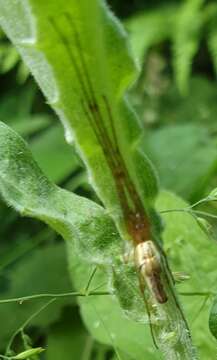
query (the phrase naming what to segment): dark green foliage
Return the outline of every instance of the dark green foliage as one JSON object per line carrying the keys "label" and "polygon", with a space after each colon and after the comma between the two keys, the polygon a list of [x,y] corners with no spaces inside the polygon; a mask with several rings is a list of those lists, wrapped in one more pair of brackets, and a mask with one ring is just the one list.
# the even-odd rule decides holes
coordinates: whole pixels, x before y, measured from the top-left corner
{"label": "dark green foliage", "polygon": [[142,13],[126,22],[127,27],[131,34],[133,48],[136,56],[141,60],[150,48],[159,46],[163,42],[169,41],[171,46],[173,69],[174,67],[174,77],[178,87],[182,95],[186,95],[189,90],[189,81],[193,62],[195,57],[199,50],[201,39],[204,39],[204,34],[206,35],[205,40],[209,49],[215,71],[217,73],[216,62],[216,31],[217,9],[215,1],[193,0],[178,3],[174,2],[168,2],[162,6],[157,7]]}
{"label": "dark green foliage", "polygon": [[[196,199],[203,196],[203,192],[212,177],[215,173],[217,168],[217,149],[215,140],[209,135],[209,133],[205,127],[187,123],[180,125],[169,125],[158,129],[149,134],[149,139],[145,142],[146,150],[155,165],[156,165],[163,187],[173,190],[187,199]],[[185,178],[182,174],[188,174]],[[188,157],[190,153],[192,157]]]}
{"label": "dark green foliage", "polygon": [[209,320],[209,327],[212,334],[216,339],[217,337],[217,309],[216,298],[215,298],[213,303],[212,306],[210,313]]}

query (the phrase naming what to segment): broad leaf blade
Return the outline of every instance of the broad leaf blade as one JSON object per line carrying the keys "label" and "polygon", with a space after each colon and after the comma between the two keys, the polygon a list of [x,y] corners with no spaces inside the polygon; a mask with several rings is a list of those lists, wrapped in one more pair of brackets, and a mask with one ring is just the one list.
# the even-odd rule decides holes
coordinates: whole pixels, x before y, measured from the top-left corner
{"label": "broad leaf blade", "polygon": [[[12,269],[7,271],[8,289],[0,293],[1,299],[7,299],[43,293],[55,293],[71,291],[71,285],[69,277],[67,273],[67,265],[65,253],[64,244],[45,246],[32,252],[24,257],[12,267]],[[43,298],[36,301],[27,302],[22,304],[16,303],[0,304],[0,318],[2,323],[4,323],[4,327],[1,328],[0,337],[1,348],[5,347],[13,332],[17,329],[34,313],[47,301]],[[64,306],[75,303],[75,298],[66,298],[52,304],[48,307],[46,311],[42,313],[31,322],[30,326],[37,326],[43,329],[49,326],[52,322],[57,321]],[[16,316],[11,315],[16,313]]]}
{"label": "broad leaf blade", "polygon": [[181,125],[166,126],[149,133],[148,140],[144,143],[146,151],[156,167],[162,180],[162,186],[173,191],[187,199],[196,199],[203,195],[203,192],[217,168],[217,154],[215,140],[203,126],[192,124],[179,124]]}
{"label": "broad leaf blade", "polygon": [[83,255],[83,256],[96,262],[101,262],[110,263],[112,257],[120,253],[121,242],[114,225],[112,221],[103,208],[87,199],[80,197],[61,189],[54,185],[45,177],[35,161],[33,160],[32,155],[25,143],[16,133],[4,124],[0,122],[0,191],[6,202],[24,215],[37,218],[45,222],[51,226],[67,240],[74,242],[76,238],[76,246]]}
{"label": "broad leaf blade", "polygon": [[[93,0],[90,7],[88,0],[66,2],[62,0],[56,0],[51,3],[35,0],[20,0],[11,6],[1,1],[1,10],[0,21],[7,34],[17,47],[36,79],[51,105],[59,115],[65,128],[66,139],[70,142],[75,141],[82,158],[87,166],[91,182],[100,197],[107,207],[118,224],[123,229],[122,214],[120,210],[120,204],[113,178],[102,148],[106,141],[103,137],[101,145],[90,124],[90,104],[93,109],[97,102],[99,107],[98,120],[106,126],[106,131],[111,134],[111,126],[109,118],[108,104],[113,117],[119,145],[123,158],[127,159],[128,170],[134,179],[147,207],[152,203],[157,191],[157,184],[156,177],[150,164],[145,158],[139,161],[144,162],[143,171],[147,176],[140,178],[138,170],[133,167],[140,155],[136,149],[136,143],[139,138],[141,130],[136,117],[132,111],[124,94],[126,89],[135,77],[135,67],[128,50],[125,40],[125,34],[122,28],[102,1]],[[17,22],[12,21],[16,13]],[[126,238],[126,230],[123,234]]]}
{"label": "broad leaf blade", "polygon": [[47,348],[46,355],[47,360],[58,360],[62,358],[66,359],[71,357],[77,359],[82,359],[86,360],[91,358],[88,355],[92,352],[91,345],[94,341],[87,332],[84,327],[78,315],[78,312],[74,309],[68,308],[64,311],[60,320],[56,323],[51,326],[48,336]]}

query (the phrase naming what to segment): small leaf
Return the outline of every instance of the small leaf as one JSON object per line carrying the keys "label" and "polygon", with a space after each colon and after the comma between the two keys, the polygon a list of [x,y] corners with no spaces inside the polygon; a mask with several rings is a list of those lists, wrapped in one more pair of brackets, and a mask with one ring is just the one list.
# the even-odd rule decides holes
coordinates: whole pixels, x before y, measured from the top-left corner
{"label": "small leaf", "polygon": [[196,219],[198,223],[198,224],[200,227],[205,233],[208,237],[211,237],[213,235],[212,228],[211,224],[205,219],[200,217],[197,217]]}
{"label": "small leaf", "polygon": [[215,188],[209,193],[208,197],[211,198],[217,198],[217,188]]}
{"label": "small leaf", "polygon": [[190,279],[190,276],[187,274],[183,272],[173,272],[173,275],[175,282],[180,283],[182,282]]}
{"label": "small leaf", "polygon": [[216,297],[213,302],[210,312],[209,319],[209,328],[213,336],[217,339],[217,297]]}
{"label": "small leaf", "polygon": [[27,359],[33,356],[38,355],[46,350],[40,347],[37,348],[33,348],[25,351],[11,358],[14,360],[20,360]]}

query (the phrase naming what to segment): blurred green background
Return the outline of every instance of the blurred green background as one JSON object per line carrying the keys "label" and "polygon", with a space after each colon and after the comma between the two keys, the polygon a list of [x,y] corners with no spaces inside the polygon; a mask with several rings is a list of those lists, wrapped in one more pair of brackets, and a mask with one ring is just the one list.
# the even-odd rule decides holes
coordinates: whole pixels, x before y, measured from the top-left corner
{"label": "blurred green background", "polygon": [[[217,88],[216,84],[217,62],[217,2],[197,0],[181,1],[109,0],[112,11],[122,19],[129,35],[133,53],[140,69],[140,76],[130,90],[131,99],[138,112],[141,123],[145,130],[144,147],[158,171],[161,186],[174,192],[190,202],[194,202],[205,196],[217,184]],[[0,31],[0,119],[10,125],[27,140],[36,159],[47,176],[57,184],[81,195],[97,200],[87,182],[85,170],[74,150],[65,143],[62,129],[57,119],[48,106],[25,66],[16,51]],[[8,298],[48,292],[53,293],[71,291],[71,286],[68,274],[64,243],[53,231],[36,221],[20,217],[11,209],[0,201],[0,214],[1,218],[0,235],[0,298]],[[95,342],[87,332],[80,318],[78,308],[75,300],[68,298],[56,302],[48,307],[40,316],[33,318],[27,332],[29,336],[27,340],[37,346],[48,346],[48,350],[41,357],[47,360],[71,360],[70,353],[73,353],[73,359],[113,359],[113,350]],[[10,338],[16,329],[31,315],[43,305],[44,299],[23,304],[0,305],[0,353],[4,352]],[[18,335],[13,343],[17,352],[21,349],[21,339]],[[215,204],[209,210],[216,211]]]}

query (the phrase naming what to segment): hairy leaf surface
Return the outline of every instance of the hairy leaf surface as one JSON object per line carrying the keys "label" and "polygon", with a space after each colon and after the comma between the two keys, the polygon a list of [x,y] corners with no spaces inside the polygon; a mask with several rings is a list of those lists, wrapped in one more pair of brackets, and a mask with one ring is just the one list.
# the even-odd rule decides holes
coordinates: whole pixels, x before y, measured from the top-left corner
{"label": "hairy leaf surface", "polygon": [[[67,240],[69,264],[72,280],[77,290],[81,291],[86,286],[90,272],[95,265],[99,265],[101,269],[91,287],[102,285],[106,291],[111,290],[108,281],[112,277],[110,264],[118,270],[118,265],[115,261],[122,253],[122,242],[111,219],[103,208],[89,200],[80,197],[59,188],[51,183],[43,174],[34,160],[24,141],[12,130],[4,124],[0,122],[0,165],[1,169],[0,178],[0,192],[7,202],[24,215],[34,217],[43,221],[51,226]],[[104,331],[94,329],[93,334],[99,340],[121,349],[135,359],[146,354],[153,353],[152,341],[150,335],[148,323],[144,326],[144,316],[145,308],[141,313],[141,324],[126,318],[117,300],[110,295],[102,296],[97,295],[84,300],[85,305],[82,311],[85,322],[93,325],[93,321],[101,324],[101,310],[107,314],[111,311],[111,317],[107,317],[106,322],[103,326]],[[120,321],[128,328],[127,332],[122,334],[118,330],[117,345],[107,334],[112,330],[117,331],[119,327]],[[96,298],[100,301],[100,314],[92,312],[92,298],[94,308]],[[144,343],[144,337],[149,340]],[[139,303],[140,299],[137,293]],[[123,276],[123,284],[125,280]]]}
{"label": "hairy leaf surface", "polygon": [[[79,291],[85,288],[94,266],[98,267],[96,274],[91,284],[91,290],[99,286],[101,291],[111,291],[112,285],[107,279],[111,279],[111,264],[117,272],[119,263],[111,262],[121,254],[121,241],[111,220],[102,208],[89,200],[81,198],[51,184],[42,173],[34,161],[23,140],[5,125],[1,123],[0,130],[0,158],[1,173],[0,178],[0,190],[3,196],[7,198],[8,203],[26,215],[38,218],[46,222],[62,235],[67,241],[70,272],[75,288]],[[144,325],[145,312],[139,309],[141,322],[130,320],[124,314],[116,298],[111,295],[97,295],[80,299],[81,309],[84,320],[90,331],[98,340],[111,345],[134,359],[140,358],[145,355],[158,359],[160,355],[153,350],[148,324]],[[181,287],[181,291],[199,291],[204,285],[204,280],[208,291],[212,285],[212,281],[217,275],[214,269],[212,279],[208,276],[214,267],[216,246],[210,243],[195,220],[189,214],[176,212],[163,215],[167,225],[164,235],[164,240],[175,271],[186,271],[190,276],[190,280]],[[201,301],[204,300],[196,296],[194,304],[185,297],[185,306],[190,318],[197,316],[197,323],[195,323],[195,340],[198,345],[203,344],[200,352],[212,350],[212,341],[203,330],[206,316],[205,312],[200,313]],[[169,194],[165,193],[158,198],[157,206],[160,211],[170,209],[185,207],[186,203]],[[126,273],[124,269],[122,280],[124,288],[128,286],[125,277]],[[213,252],[213,264],[207,255]],[[126,331],[120,332],[120,327]],[[195,262],[190,261],[192,256]]]}
{"label": "hairy leaf surface", "polygon": [[[95,111],[98,122],[103,125],[110,136],[115,149],[115,139],[112,133],[111,116],[115,130],[122,157],[127,160],[128,171],[134,180],[147,208],[151,206],[157,193],[157,182],[155,174],[149,160],[137,148],[141,132],[137,117],[130,107],[125,93],[126,89],[135,78],[135,66],[129,53],[124,30],[108,9],[103,1],[95,0],[91,2],[91,8],[87,0],[66,2],[62,0],[56,0],[51,3],[37,0],[20,0],[12,4],[0,1],[1,8],[0,21],[1,25],[20,52],[36,79],[51,105],[59,115],[64,126],[66,139],[70,143],[75,142],[82,158],[87,166],[91,182],[100,197],[111,213],[126,238],[128,234],[124,230],[120,202],[105,152],[104,147],[111,148],[102,133],[100,142],[93,129],[90,118]],[[134,167],[139,162],[139,168]],[[13,21],[15,15],[17,22]]]}

